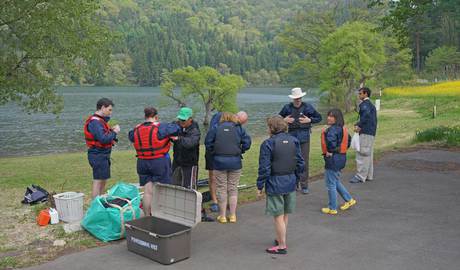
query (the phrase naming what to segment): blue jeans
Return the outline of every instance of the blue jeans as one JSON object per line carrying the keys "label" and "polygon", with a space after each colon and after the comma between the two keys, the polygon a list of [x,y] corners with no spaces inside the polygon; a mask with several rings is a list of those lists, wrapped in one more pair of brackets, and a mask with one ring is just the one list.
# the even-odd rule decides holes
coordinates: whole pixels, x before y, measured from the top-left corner
{"label": "blue jeans", "polygon": [[327,187],[329,199],[329,206],[328,204],[329,209],[333,210],[337,210],[337,192],[340,194],[343,199],[347,202],[351,200],[352,198],[348,191],[346,189],[340,181],[341,172],[339,171],[335,171],[326,169],[325,172],[326,187]]}

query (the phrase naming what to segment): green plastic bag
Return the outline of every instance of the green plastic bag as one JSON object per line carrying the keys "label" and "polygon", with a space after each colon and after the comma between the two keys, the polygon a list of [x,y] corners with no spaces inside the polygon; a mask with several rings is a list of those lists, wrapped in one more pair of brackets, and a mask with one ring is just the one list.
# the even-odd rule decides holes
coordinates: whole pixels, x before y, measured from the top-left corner
{"label": "green plastic bag", "polygon": [[131,220],[136,219],[140,217],[140,195],[136,186],[127,183],[119,182],[109,190],[107,195],[97,196],[92,202],[84,218],[81,223],[82,227],[94,236],[102,241],[106,242],[121,239],[125,237],[125,232],[124,223]]}

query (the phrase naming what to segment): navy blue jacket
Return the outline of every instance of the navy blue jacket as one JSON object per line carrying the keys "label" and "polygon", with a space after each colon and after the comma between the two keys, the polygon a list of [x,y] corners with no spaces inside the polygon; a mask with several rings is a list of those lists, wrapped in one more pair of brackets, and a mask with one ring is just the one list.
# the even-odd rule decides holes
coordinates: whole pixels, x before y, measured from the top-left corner
{"label": "navy blue jacket", "polygon": [[[321,122],[322,118],[321,114],[318,113],[312,105],[308,103],[302,102],[303,106],[304,106],[303,109],[302,113],[311,119],[311,124],[313,124]],[[311,127],[300,129],[289,131],[289,134],[297,138],[301,144],[302,143],[309,142],[310,140]],[[284,118],[292,114],[294,107],[293,103],[292,102],[290,103],[285,105],[280,112],[281,113],[278,114]]]}
{"label": "navy blue jacket", "polygon": [[[104,127],[100,121],[96,120],[91,120],[88,125],[88,131],[94,135],[95,140],[99,141],[100,143],[107,144],[111,142],[116,139],[117,135],[116,133],[112,131],[108,133],[105,133],[104,128]],[[94,147],[88,149],[88,154],[110,154],[111,152],[111,148],[98,148]],[[103,117],[106,122],[110,121],[110,117]]]}
{"label": "navy blue jacket", "polygon": [[[324,156],[325,165],[325,169],[336,171],[340,171],[345,167],[346,163],[346,154],[342,154],[338,153],[338,151],[342,142],[343,134],[343,129],[341,126],[334,124],[328,128],[325,132],[326,132],[325,137],[327,149],[328,152],[334,154],[330,157]],[[352,136],[348,135],[348,147],[350,147],[351,141],[351,137]]]}
{"label": "navy blue jacket", "polygon": [[279,137],[292,136],[286,133],[280,133],[274,135],[262,143],[260,147],[258,176],[257,181],[257,188],[261,191],[264,187],[267,194],[275,195],[280,194],[286,194],[295,191],[296,188],[297,176],[301,174],[304,170],[305,163],[301,154],[300,143],[297,139],[295,139],[297,163],[295,173],[287,175],[271,175],[272,167],[271,169],[273,157],[272,155],[275,139]]}
{"label": "navy blue jacket", "polygon": [[[242,156],[225,156],[213,155],[213,164],[215,170],[237,170],[242,168]],[[241,139],[241,145],[242,155],[246,151],[250,149],[251,143],[251,137],[247,134],[245,130],[241,125],[237,124],[237,132]],[[214,147],[217,131],[217,126],[213,127],[210,127],[205,139],[205,146],[207,151],[213,153]],[[235,123],[228,122],[224,122],[219,125],[230,126]]]}
{"label": "navy blue jacket", "polygon": [[218,126],[219,124],[222,113],[221,112],[217,112],[217,113],[213,115],[210,121],[209,129],[210,128],[214,128]]}
{"label": "navy blue jacket", "polygon": [[355,124],[361,128],[360,134],[365,134],[369,135],[374,136],[376,135],[377,123],[377,118],[376,109],[369,99],[365,99],[359,106],[359,120],[357,124]]}

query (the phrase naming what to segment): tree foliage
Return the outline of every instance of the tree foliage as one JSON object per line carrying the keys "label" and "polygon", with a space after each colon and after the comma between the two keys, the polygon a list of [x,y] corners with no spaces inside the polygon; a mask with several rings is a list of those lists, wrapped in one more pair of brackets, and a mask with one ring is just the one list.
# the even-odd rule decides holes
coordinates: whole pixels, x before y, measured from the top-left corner
{"label": "tree foliage", "polygon": [[99,1],[95,0],[6,0],[1,3],[0,14],[0,105],[11,101],[16,102],[23,106],[29,111],[57,112],[63,108],[62,100],[55,92],[54,86],[60,74],[65,70],[75,72],[75,68],[83,61],[90,59],[92,63],[103,62],[109,52],[105,46],[109,39],[108,31],[98,23],[96,12],[99,7]]}
{"label": "tree foliage", "polygon": [[282,29],[284,24],[294,11],[310,5],[316,1],[294,0],[277,1],[269,0],[262,0],[258,1],[248,0],[231,1],[223,0],[203,0],[195,1],[185,0],[171,1],[155,0],[151,1],[139,0],[105,0],[101,13],[104,20],[112,29],[122,33],[123,42],[114,45],[113,52],[117,54],[128,54],[133,61],[132,65],[133,83],[140,85],[156,85],[160,83],[163,70],[171,70],[188,66],[196,68],[207,66],[216,68],[222,63],[226,64],[233,74],[243,75],[258,72],[264,69],[276,78],[282,65],[283,53],[279,44],[274,38]]}
{"label": "tree foliage", "polygon": [[387,15],[382,18],[381,23],[381,29],[390,29],[398,38],[400,43],[404,46],[409,46],[412,50],[414,66],[418,72],[422,71],[425,60],[432,50],[442,46],[453,46],[460,50],[460,33],[458,29],[460,26],[460,1],[456,0],[405,0],[393,1],[369,0],[371,6],[384,5],[388,3],[389,10]]}
{"label": "tree foliage", "polygon": [[180,106],[185,106],[197,99],[203,105],[205,112],[204,125],[209,125],[210,115],[213,110],[237,112],[236,98],[238,91],[244,87],[245,83],[241,76],[232,74],[222,74],[216,69],[209,67],[201,67],[197,69],[190,66],[180,69],[176,69],[171,72],[163,73],[161,86],[162,94],[171,99]]}
{"label": "tree foliage", "polygon": [[448,46],[444,46],[435,49],[431,52],[426,61],[426,69],[428,73],[438,79],[449,80],[460,79],[460,53],[456,47]]}
{"label": "tree foliage", "polygon": [[278,37],[279,41],[285,49],[290,61],[290,65],[283,71],[283,75],[289,82],[294,83],[303,87],[317,87],[319,84],[319,66],[320,68],[319,54],[322,40],[335,30],[336,28],[332,12],[328,11],[324,12],[313,11],[309,11],[304,13],[298,13]]}
{"label": "tree foliage", "polygon": [[332,105],[345,109],[345,111],[351,111],[354,107],[353,100],[354,92],[360,84],[363,84],[375,78],[383,68],[386,62],[385,47],[384,49],[385,42],[382,35],[373,31],[374,26],[370,24],[362,22],[354,22],[352,23],[347,23],[339,28],[325,39],[321,42],[320,58],[321,66],[320,75],[321,83],[320,87],[322,91],[327,92],[328,101]]}

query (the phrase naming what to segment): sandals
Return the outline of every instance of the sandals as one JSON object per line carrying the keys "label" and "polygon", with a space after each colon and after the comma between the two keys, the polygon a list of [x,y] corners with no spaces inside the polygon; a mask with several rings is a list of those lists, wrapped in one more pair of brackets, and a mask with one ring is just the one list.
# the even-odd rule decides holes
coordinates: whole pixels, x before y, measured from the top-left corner
{"label": "sandals", "polygon": [[227,218],[224,216],[218,216],[217,219],[218,222],[222,224],[224,224],[228,222]]}
{"label": "sandals", "polygon": [[231,223],[236,223],[237,222],[237,218],[236,215],[231,215],[228,217],[228,221]]}
{"label": "sandals", "polygon": [[278,254],[283,255],[287,254],[287,248],[281,249],[277,246],[273,246],[271,247],[266,249],[266,252],[270,254]]}

